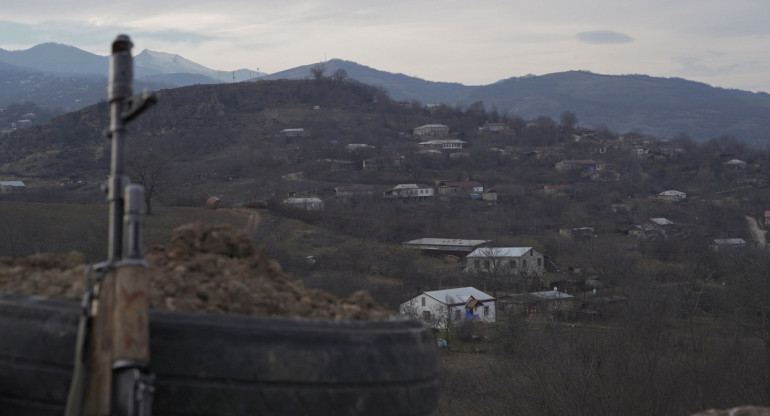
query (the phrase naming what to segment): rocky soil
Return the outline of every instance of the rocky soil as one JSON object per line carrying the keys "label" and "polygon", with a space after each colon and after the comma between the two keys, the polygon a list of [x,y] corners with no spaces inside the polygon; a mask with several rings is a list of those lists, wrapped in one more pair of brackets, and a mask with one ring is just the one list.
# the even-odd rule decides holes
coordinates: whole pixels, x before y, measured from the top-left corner
{"label": "rocky soil", "polygon": [[[388,319],[393,313],[378,306],[366,291],[355,292],[345,300],[319,290],[307,288],[283,272],[279,264],[268,257],[264,251],[255,247],[247,235],[228,226],[212,226],[195,223],[182,226],[173,231],[169,244],[148,248],[144,257],[151,270],[150,308],[228,314],[336,319],[375,320]],[[74,252],[67,254],[39,254],[16,259],[0,258],[0,291],[29,294],[80,301],[84,292],[87,271],[89,267],[83,255]]]}

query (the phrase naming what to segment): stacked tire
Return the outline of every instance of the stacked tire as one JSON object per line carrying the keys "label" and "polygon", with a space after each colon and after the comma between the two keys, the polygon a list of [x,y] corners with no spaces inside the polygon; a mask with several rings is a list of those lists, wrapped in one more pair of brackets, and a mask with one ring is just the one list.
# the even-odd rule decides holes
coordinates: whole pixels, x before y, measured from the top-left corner
{"label": "stacked tire", "polygon": [[[215,315],[185,312],[151,311],[151,372],[156,375],[153,415],[367,415],[421,416],[434,414],[438,400],[437,357],[432,335],[419,322],[409,319],[394,319],[386,321],[342,321]],[[72,372],[80,309],[78,303],[0,293],[0,414],[54,416],[63,415]]]}

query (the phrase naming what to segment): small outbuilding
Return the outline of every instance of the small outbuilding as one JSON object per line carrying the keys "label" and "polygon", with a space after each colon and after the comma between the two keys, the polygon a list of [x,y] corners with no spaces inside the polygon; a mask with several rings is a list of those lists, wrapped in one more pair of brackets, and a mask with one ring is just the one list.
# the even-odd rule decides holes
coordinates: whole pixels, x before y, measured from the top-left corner
{"label": "small outbuilding", "polygon": [[475,240],[461,239],[439,238],[422,238],[401,243],[403,247],[411,248],[419,250],[424,254],[433,255],[452,255],[461,258],[467,255],[477,248],[481,247],[491,242],[491,240]]}
{"label": "small outbuilding", "polygon": [[208,208],[215,209],[221,208],[222,204],[221,200],[218,197],[214,196],[209,196],[206,201],[206,205]]}
{"label": "small outbuilding", "polygon": [[21,181],[0,181],[0,193],[10,193],[21,192],[26,190],[26,185]]}

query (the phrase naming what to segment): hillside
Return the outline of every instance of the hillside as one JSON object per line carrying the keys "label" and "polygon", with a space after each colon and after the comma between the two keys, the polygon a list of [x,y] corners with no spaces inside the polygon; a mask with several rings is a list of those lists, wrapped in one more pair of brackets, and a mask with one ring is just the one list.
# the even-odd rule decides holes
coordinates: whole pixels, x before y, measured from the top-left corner
{"label": "hillside", "polygon": [[674,78],[661,78],[642,75],[611,76],[579,71],[572,71],[535,77],[513,78],[474,90],[463,98],[466,103],[482,99],[485,104],[508,110],[525,118],[533,118],[543,115],[557,119],[562,112],[567,110],[575,112],[583,125],[595,128],[602,126],[621,132],[635,132],[662,137],[689,136],[700,141],[723,136],[734,137],[759,147],[764,147],[769,137],[766,132],[770,129],[770,94],[756,93],[711,87],[706,84]]}
{"label": "hillside", "polygon": [[[671,138],[682,135],[701,141],[724,136],[733,137],[759,147],[764,147],[770,137],[766,133],[770,128],[770,94],[715,88],[706,84],[674,78],[664,78],[641,75],[610,76],[582,71],[571,71],[544,75],[511,78],[483,86],[466,86],[459,84],[431,82],[403,75],[379,71],[351,62],[335,59],[324,63],[327,75],[343,69],[352,78],[367,84],[383,87],[395,100],[416,100],[426,104],[442,104],[467,107],[480,101],[490,110],[495,109],[529,119],[543,116],[558,119],[563,112],[570,111],[577,115],[582,126],[593,128],[605,127],[618,132],[637,132],[643,134]],[[308,79],[313,64],[269,75],[266,79]]]}
{"label": "hillside", "polygon": [[[770,363],[756,358],[767,354],[768,278],[770,266],[761,235],[768,229],[765,213],[770,205],[770,154],[726,137],[699,143],[686,138],[668,139],[582,127],[569,117],[528,119],[501,114],[479,105],[463,108],[395,102],[381,89],[344,79],[327,78],[193,86],[160,91],[160,103],[129,125],[129,174],[136,179],[137,169],[154,172],[161,178],[147,226],[155,232],[184,216],[222,222],[245,221],[230,214],[259,208],[260,224],[246,224],[251,240],[307,287],[323,289],[343,298],[363,288],[389,309],[427,290],[473,286],[499,300],[495,324],[460,320],[451,329],[435,329],[435,337],[448,340],[451,349],[441,351],[441,414],[473,414],[483,402],[490,414],[687,414],[704,408],[768,402],[763,385]],[[104,194],[98,190],[108,171],[109,142],[102,134],[109,120],[106,102],[56,118],[44,126],[18,130],[0,139],[0,178],[25,180],[27,191],[0,193],[1,255],[16,256],[49,248],[64,252],[74,239],[98,260],[104,243]],[[463,255],[430,256],[401,244],[419,238],[489,240],[493,246],[527,248],[542,255],[534,273],[514,273],[511,268],[469,270]],[[570,297],[560,304],[532,302],[532,292],[557,292]],[[463,148],[426,145],[431,133]],[[204,200],[216,195],[225,208],[205,209]],[[87,203],[91,205],[33,204],[28,201]],[[294,202],[291,198],[317,198],[321,203]]]}
{"label": "hillside", "polygon": [[[322,64],[328,77],[341,69],[351,79],[385,90],[393,100],[414,101],[424,104],[442,104],[466,108],[482,102],[487,109],[531,119],[544,115],[557,120],[564,111],[571,111],[577,115],[581,126],[594,129],[605,127],[618,132],[631,132],[670,138],[686,136],[701,142],[724,136],[733,137],[757,147],[766,147],[769,138],[767,134],[770,117],[770,94],[710,87],[705,84],[674,78],[664,78],[641,75],[605,75],[579,71],[570,71],[545,75],[508,78],[489,85],[467,86],[461,84],[434,82],[402,74],[395,74],[340,59],[332,59]],[[24,51],[0,51],[0,80],[5,87],[0,90],[0,106],[33,100],[41,108],[59,108],[63,111],[72,111],[99,102],[105,94],[108,57],[95,55],[66,45],[44,44]],[[200,84],[218,84],[254,80],[306,80],[311,78],[310,69],[318,64],[305,65],[268,75],[245,69],[234,71],[213,70],[188,60],[179,55],[145,50],[135,56],[136,89],[155,89]]]}
{"label": "hillside", "polygon": [[[345,71],[347,76],[362,83],[382,88],[395,100],[404,101],[416,100],[426,104],[438,104],[443,103],[453,105],[462,103],[458,98],[468,94],[477,88],[455,83],[432,82],[401,74],[395,74],[374,69],[354,62],[337,59],[333,59],[320,64],[325,69],[325,75],[329,76],[339,70]],[[289,79],[297,80],[310,78],[311,70],[316,64],[311,64],[297,67],[268,75],[262,78],[270,80]]]}

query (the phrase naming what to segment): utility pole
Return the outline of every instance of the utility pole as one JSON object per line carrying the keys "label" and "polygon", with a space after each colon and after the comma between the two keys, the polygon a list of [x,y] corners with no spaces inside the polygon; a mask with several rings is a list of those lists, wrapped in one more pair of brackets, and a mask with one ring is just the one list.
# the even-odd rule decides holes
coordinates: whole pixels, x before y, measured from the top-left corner
{"label": "utility pole", "polygon": [[[128,184],[129,180],[125,175],[126,124],[156,102],[156,96],[146,91],[138,95],[132,95],[133,73],[132,42],[128,36],[120,34],[112,44],[108,93],[111,109],[108,136],[112,141],[111,173],[105,188],[110,208],[108,252],[108,261],[91,266],[86,294],[84,300],[73,381],[68,399],[66,416],[151,416],[151,409],[154,377],[149,372],[149,304],[148,300],[149,276],[146,263],[142,259],[142,209],[144,190],[140,185]],[[92,273],[96,273],[96,279],[89,279]]]}

